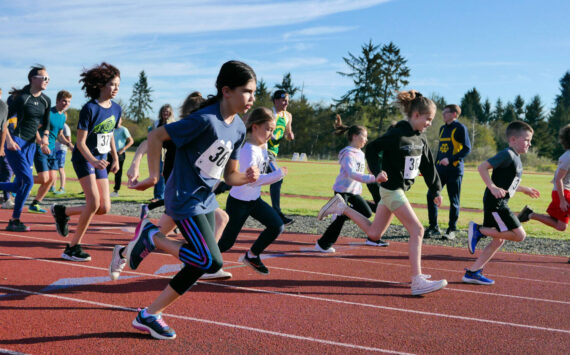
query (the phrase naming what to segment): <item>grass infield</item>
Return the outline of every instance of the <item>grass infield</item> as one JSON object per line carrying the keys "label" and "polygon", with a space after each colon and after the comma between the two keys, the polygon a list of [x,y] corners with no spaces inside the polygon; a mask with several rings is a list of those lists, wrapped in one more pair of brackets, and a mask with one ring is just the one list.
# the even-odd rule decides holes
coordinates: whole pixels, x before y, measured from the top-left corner
{"label": "grass infield", "polygon": [[[326,202],[324,198],[332,197],[332,186],[339,171],[339,164],[334,161],[302,162],[295,162],[288,160],[279,160],[278,165],[288,167],[289,173],[285,178],[282,188],[281,206],[285,214],[316,216],[322,205]],[[469,168],[465,172],[462,185],[461,198],[461,207],[478,210],[474,212],[466,210],[461,211],[458,223],[459,229],[466,229],[470,220],[481,223],[483,219],[482,206],[482,198],[485,187],[477,171]],[[511,208],[516,214],[526,204],[530,205],[537,213],[545,213],[547,207],[550,202],[551,196],[553,173],[540,173],[524,171],[521,185],[535,187],[542,196],[538,199],[532,199],[528,196],[519,192],[508,202]],[[564,239],[570,239],[568,231],[560,232],[538,222],[531,221],[523,225],[528,235],[541,238]],[[84,198],[79,193],[81,189],[70,161],[71,154],[68,152],[65,170],[68,178],[66,185],[66,193],[61,197],[74,198]],[[111,200],[124,201],[143,202],[152,199],[152,189],[142,192],[128,189],[124,184],[120,191],[120,196]],[[406,194],[411,203],[425,205],[427,189],[422,177],[418,177],[415,184]],[[439,209],[439,224],[442,229],[447,228],[448,214],[448,209]],[[123,170],[123,183],[127,181],[126,173],[131,162],[135,152],[128,152]],[[427,209],[419,207],[414,209],[419,219],[427,226]],[[149,176],[145,158],[141,163],[141,179]],[[449,207],[449,200],[444,187],[442,208]],[[221,207],[225,207],[227,194],[223,194],[217,197]],[[367,199],[372,199],[365,185],[362,194]],[[38,185],[35,184],[30,196],[35,196]],[[269,194],[264,194],[263,199],[270,203]],[[112,190],[114,177],[111,173],[110,184]],[[268,192],[270,187],[264,186],[261,191]],[[396,218],[392,223],[399,224]]]}

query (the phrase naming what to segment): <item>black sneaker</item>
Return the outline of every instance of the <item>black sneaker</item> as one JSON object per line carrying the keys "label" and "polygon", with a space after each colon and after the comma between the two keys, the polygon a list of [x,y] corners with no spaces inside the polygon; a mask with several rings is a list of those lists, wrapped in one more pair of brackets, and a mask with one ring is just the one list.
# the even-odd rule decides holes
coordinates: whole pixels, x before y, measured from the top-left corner
{"label": "black sneaker", "polygon": [[452,240],[456,238],[457,229],[452,229],[448,228],[444,235],[443,233],[442,239],[447,240]]}
{"label": "black sneaker", "polygon": [[52,216],[54,217],[57,231],[62,237],[67,237],[69,233],[68,227],[68,223],[70,219],[65,213],[65,206],[61,205],[53,204],[50,209]]}
{"label": "black sneaker", "polygon": [[530,220],[530,214],[534,212],[528,205],[525,205],[525,206],[519,213],[517,217],[518,218],[520,222],[526,222]]}
{"label": "black sneaker", "polygon": [[245,255],[240,258],[240,261],[249,266],[259,273],[265,275],[269,274],[269,270],[267,268],[262,262],[260,257],[258,256],[251,258],[248,257],[248,252],[246,252]]}
{"label": "black sneaker", "polygon": [[281,212],[278,212],[279,216],[280,217],[282,221],[285,226],[288,226],[294,223],[294,220],[286,216]]}
{"label": "black sneaker", "polygon": [[63,254],[60,256],[64,259],[72,261],[78,261],[83,262],[90,261],[91,259],[90,255],[82,251],[82,249],[80,244],[78,244],[72,247],[71,248],[69,244],[67,244]]}
{"label": "black sneaker", "polygon": [[16,220],[10,220],[6,228],[7,231],[18,232],[25,232],[30,231],[30,227],[27,226],[22,223],[19,219],[14,219]]}
{"label": "black sneaker", "polygon": [[135,231],[135,237],[128,243],[125,254],[124,254],[131,269],[135,271],[145,257],[155,250],[155,246],[149,233],[159,229],[147,219],[142,219],[139,223]]}
{"label": "black sneaker", "polygon": [[432,237],[441,235],[441,232],[438,225],[434,227],[430,226],[429,228],[425,230],[423,237],[423,238],[428,239]]}

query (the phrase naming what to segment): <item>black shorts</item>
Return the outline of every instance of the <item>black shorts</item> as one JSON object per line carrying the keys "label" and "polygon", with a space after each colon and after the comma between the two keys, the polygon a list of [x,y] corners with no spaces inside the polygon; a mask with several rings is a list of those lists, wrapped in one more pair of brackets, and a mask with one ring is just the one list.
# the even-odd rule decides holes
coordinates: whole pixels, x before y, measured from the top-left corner
{"label": "black shorts", "polygon": [[494,199],[484,200],[484,218],[483,227],[495,227],[499,232],[503,232],[516,229],[522,225],[516,216],[509,208],[507,199],[500,199],[498,200]]}

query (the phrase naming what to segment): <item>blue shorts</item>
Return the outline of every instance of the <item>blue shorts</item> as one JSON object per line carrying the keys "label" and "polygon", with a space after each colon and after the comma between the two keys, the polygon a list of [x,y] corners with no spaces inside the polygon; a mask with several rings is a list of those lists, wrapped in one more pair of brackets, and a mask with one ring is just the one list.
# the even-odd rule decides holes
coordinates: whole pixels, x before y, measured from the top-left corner
{"label": "blue shorts", "polygon": [[60,151],[56,151],[56,164],[58,169],[60,169],[64,168],[65,164],[66,156],[67,151],[65,150],[58,150]]}
{"label": "blue shorts", "polygon": [[53,149],[50,154],[44,154],[41,150],[39,146],[37,146],[34,158],[34,163],[37,173],[53,170],[58,170],[55,153],[54,154]]}
{"label": "blue shorts", "polygon": [[[108,179],[108,174],[106,169],[96,169],[88,162],[82,157],[78,157],[74,154],[71,161],[72,161],[73,167],[77,175],[78,179],[80,179],[86,176],[93,174],[95,175],[96,179]],[[99,160],[107,160],[107,154],[102,155],[95,155],[94,157]]]}

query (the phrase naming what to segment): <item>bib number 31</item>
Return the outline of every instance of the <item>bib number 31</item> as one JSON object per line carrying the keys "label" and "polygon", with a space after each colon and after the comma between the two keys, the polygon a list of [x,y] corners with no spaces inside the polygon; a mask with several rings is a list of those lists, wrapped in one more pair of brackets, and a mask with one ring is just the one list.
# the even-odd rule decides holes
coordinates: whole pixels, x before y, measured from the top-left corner
{"label": "bib number 31", "polygon": [[203,153],[200,156],[196,161],[195,166],[199,168],[202,176],[209,178],[220,179],[222,173],[232,151],[231,147],[232,145],[230,141],[226,143],[221,140],[215,142]]}
{"label": "bib number 31", "polygon": [[404,178],[407,179],[412,179],[416,178],[419,172],[419,167],[421,159],[421,156],[406,156],[405,159]]}

